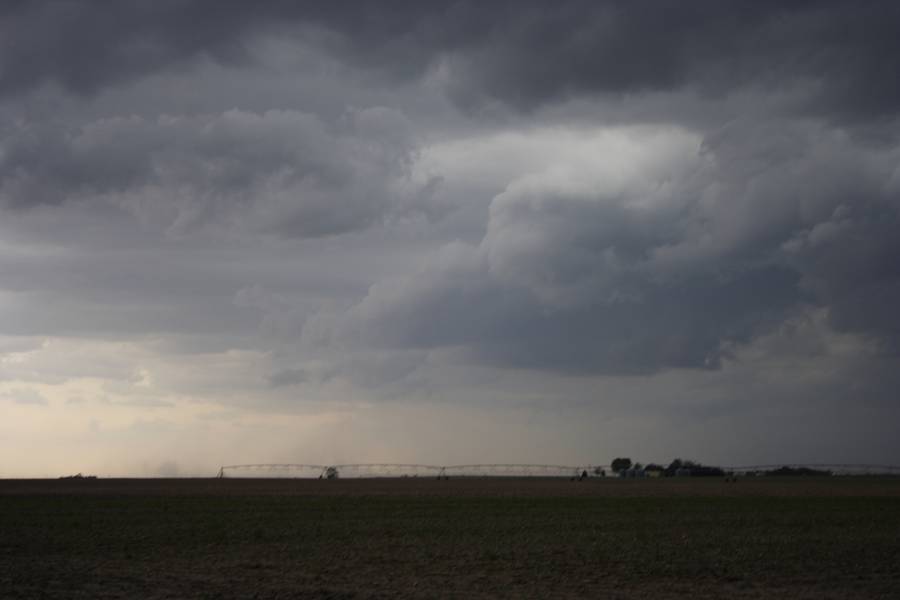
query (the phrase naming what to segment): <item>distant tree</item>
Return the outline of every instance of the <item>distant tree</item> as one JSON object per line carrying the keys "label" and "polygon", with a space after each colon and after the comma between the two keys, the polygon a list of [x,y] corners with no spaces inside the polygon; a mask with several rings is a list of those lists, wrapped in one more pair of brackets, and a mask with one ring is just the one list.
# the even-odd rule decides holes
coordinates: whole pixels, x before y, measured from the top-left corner
{"label": "distant tree", "polygon": [[97,479],[97,475],[85,475],[79,472],[79,473],[72,475],[65,476],[61,476],[60,479],[76,479],[80,480],[85,479]]}
{"label": "distant tree", "polygon": [[678,475],[680,471],[683,474],[688,474],[695,477],[700,476],[725,476],[725,471],[718,467],[707,466],[695,461],[679,459],[675,458],[664,471],[664,475],[667,477]]}
{"label": "distant tree", "polygon": [[600,467],[595,467],[593,471],[595,476],[601,477],[605,477],[606,474],[604,469]]}
{"label": "distant tree", "polygon": [[701,465],[697,464],[691,468],[691,477],[724,477],[726,474],[724,470],[718,467]]}
{"label": "distant tree", "polygon": [[665,477],[670,477],[675,476],[677,471],[682,468],[683,462],[680,458],[676,458],[665,468],[664,473]]}
{"label": "distant tree", "polygon": [[686,469],[691,470],[702,466],[701,463],[695,461],[676,458],[665,468],[664,476],[674,476],[679,469]]}
{"label": "distant tree", "polygon": [[630,458],[621,457],[617,457],[612,461],[611,466],[612,471],[618,473],[628,470],[632,466],[632,462]]}

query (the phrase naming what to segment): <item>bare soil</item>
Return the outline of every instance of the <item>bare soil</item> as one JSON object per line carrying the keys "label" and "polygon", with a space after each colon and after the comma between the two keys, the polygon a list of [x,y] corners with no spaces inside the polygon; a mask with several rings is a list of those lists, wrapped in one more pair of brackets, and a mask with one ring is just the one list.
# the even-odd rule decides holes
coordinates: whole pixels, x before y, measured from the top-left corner
{"label": "bare soil", "polygon": [[744,477],[734,483],[726,482],[721,478],[679,478],[645,479],[591,478],[582,481],[563,478],[514,478],[492,477],[439,480],[418,477],[326,480],[312,479],[246,479],[190,478],[70,479],[0,479],[0,495],[129,495],[150,496],[169,495],[188,496],[203,495],[226,496],[428,496],[473,497],[746,497],[900,497],[900,477],[856,476],[852,477]]}
{"label": "bare soil", "polygon": [[44,480],[0,480],[0,598],[625,598],[900,598],[900,478],[747,478],[740,481],[673,479],[651,481],[532,479],[218,480],[214,479]]}

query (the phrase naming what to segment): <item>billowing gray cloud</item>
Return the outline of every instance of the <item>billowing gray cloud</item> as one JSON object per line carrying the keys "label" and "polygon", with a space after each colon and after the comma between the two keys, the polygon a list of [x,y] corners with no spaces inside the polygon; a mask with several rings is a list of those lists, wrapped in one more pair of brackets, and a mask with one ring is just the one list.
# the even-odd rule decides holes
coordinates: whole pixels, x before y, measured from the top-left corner
{"label": "billowing gray cloud", "polygon": [[657,155],[617,157],[599,155],[597,164],[530,175],[512,183],[492,201],[485,239],[476,247],[459,244],[446,247],[421,273],[376,285],[353,311],[354,320],[341,325],[345,335],[395,347],[461,347],[472,360],[519,367],[605,372],[642,372],[671,367],[716,368],[735,343],[744,343],[772,329],[807,305],[826,307],[834,327],[875,337],[894,349],[898,341],[895,303],[900,275],[896,266],[898,209],[896,150],[852,141],[825,130],[781,123],[778,130],[755,131],[736,125],[707,137],[701,146],[691,148],[689,139],[667,145],[664,139],[653,140]]}
{"label": "billowing gray cloud", "polygon": [[297,111],[270,111],[260,114],[231,110],[217,115],[177,116],[162,115],[154,119],[115,116],[68,128],[57,123],[20,123],[10,127],[0,149],[0,200],[10,208],[58,204],[68,201],[102,201],[135,214],[141,221],[178,231],[211,221],[229,221],[238,210],[262,229],[299,237],[320,236],[365,227],[384,215],[406,192],[399,186],[391,191],[392,179],[401,180],[414,147],[408,124],[398,112],[378,107],[348,113],[339,123],[329,126],[314,115]]}

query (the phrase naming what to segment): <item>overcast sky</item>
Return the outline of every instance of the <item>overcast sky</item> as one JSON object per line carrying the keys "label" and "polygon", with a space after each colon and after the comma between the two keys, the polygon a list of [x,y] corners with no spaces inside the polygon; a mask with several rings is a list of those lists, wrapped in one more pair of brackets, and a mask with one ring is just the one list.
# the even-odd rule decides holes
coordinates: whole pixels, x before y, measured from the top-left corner
{"label": "overcast sky", "polygon": [[0,11],[0,476],[214,474],[221,464],[263,462],[608,463],[616,456],[665,463],[677,456],[726,465],[790,462],[900,463],[900,6],[897,2],[663,1],[252,2],[213,0],[108,1],[102,2],[8,1]]}

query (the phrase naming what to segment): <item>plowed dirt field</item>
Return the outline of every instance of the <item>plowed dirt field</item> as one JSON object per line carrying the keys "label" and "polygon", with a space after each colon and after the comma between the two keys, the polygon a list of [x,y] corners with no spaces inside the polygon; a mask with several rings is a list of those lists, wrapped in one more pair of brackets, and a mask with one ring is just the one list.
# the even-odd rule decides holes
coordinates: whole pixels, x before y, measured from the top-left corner
{"label": "plowed dirt field", "polygon": [[738,481],[675,479],[654,481],[522,479],[230,480],[202,479],[142,480],[0,480],[0,598],[611,598],[900,598],[900,478],[833,478],[759,478]]}

